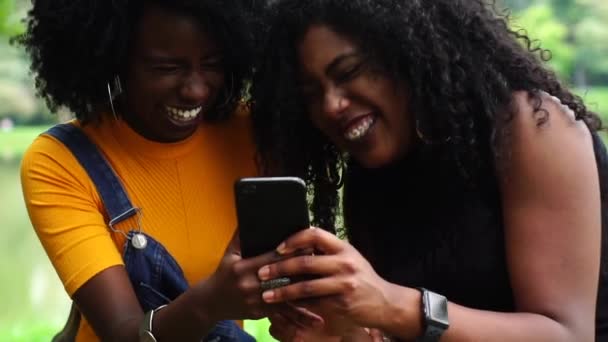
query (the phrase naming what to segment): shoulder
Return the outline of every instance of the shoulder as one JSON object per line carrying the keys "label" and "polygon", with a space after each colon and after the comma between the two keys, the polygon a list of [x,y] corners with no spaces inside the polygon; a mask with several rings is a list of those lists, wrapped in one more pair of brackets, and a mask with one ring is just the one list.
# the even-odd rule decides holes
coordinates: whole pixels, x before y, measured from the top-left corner
{"label": "shoulder", "polygon": [[583,121],[576,119],[573,111],[565,105],[560,102],[560,100],[544,92],[540,92],[537,94],[532,94],[528,92],[521,91],[513,93],[511,107],[513,115],[512,120],[506,124],[506,130],[513,139],[515,143],[520,142],[525,142],[529,139],[535,139],[541,143],[546,140],[548,142],[558,142],[553,140],[559,138],[565,144],[579,141],[578,142],[591,146],[591,135],[589,130]]}
{"label": "shoulder", "polygon": [[[544,92],[534,95],[528,92],[515,92],[512,97],[511,108],[512,116],[500,129],[502,133],[499,138],[497,147],[500,155],[504,157],[501,166],[512,167],[519,162],[523,162],[532,165],[547,163],[546,167],[565,158],[573,160],[594,159],[594,150],[591,132],[582,120],[576,120],[574,112],[556,98]],[[542,155],[543,159],[535,159]]]}
{"label": "shoulder", "polygon": [[85,171],[69,149],[61,142],[55,138],[47,134],[41,133],[32,143],[24,153],[21,163],[21,180],[26,197],[31,186],[49,186],[70,183],[82,188],[91,189],[91,185]]}
{"label": "shoulder", "polygon": [[51,168],[55,165],[59,166],[72,159],[74,159],[72,154],[65,145],[55,138],[43,132],[37,137],[34,140],[25,152],[22,161],[22,170],[29,170],[33,168],[39,167],[42,162]]}
{"label": "shoulder", "polygon": [[[527,92],[518,92],[513,94],[512,105],[512,119],[507,122],[503,130],[505,132],[498,143],[499,156],[498,171],[504,195],[516,195],[517,202],[521,206],[539,196],[543,197],[543,202],[550,204],[552,197],[561,202],[566,196],[563,192],[567,189],[571,189],[570,195],[575,198],[595,192],[599,187],[595,154],[591,132],[583,121],[576,120],[573,111],[548,94],[543,92],[535,96]],[[575,192],[585,189],[585,194]],[[533,196],[532,191],[539,194]]]}

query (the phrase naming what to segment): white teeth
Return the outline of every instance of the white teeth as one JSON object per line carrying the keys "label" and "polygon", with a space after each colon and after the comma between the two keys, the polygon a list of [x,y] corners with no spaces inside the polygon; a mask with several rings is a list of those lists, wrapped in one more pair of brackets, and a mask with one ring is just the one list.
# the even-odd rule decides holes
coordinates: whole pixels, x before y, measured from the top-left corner
{"label": "white teeth", "polygon": [[202,107],[200,107],[200,106],[190,110],[182,110],[177,108],[166,106],[166,109],[169,115],[175,120],[187,122],[197,117],[201,112]]}
{"label": "white teeth", "polygon": [[343,136],[348,140],[353,141],[362,138],[369,130],[375,121],[373,117],[369,116],[361,120],[359,124],[350,128]]}

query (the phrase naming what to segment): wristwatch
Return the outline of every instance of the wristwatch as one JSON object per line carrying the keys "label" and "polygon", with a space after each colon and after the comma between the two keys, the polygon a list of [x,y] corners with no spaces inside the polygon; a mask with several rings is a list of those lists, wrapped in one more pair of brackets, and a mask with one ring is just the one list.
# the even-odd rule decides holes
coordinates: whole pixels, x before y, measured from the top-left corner
{"label": "wristwatch", "polygon": [[422,294],[422,308],[425,326],[423,335],[416,340],[418,342],[437,342],[445,331],[449,328],[448,311],[448,302],[446,297],[423,288],[419,288]]}
{"label": "wristwatch", "polygon": [[145,313],[144,317],[139,327],[139,341],[142,342],[158,342],[152,332],[152,325],[154,314],[162,309],[168,305],[163,305],[155,309],[149,311]]}

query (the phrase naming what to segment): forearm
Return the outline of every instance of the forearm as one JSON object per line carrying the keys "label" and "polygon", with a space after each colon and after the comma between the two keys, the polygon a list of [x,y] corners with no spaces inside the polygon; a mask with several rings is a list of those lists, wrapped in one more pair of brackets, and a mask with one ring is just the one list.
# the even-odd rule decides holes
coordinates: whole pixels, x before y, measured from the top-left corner
{"label": "forearm", "polygon": [[214,314],[218,311],[214,309],[211,299],[213,294],[203,283],[187,291],[162,310],[155,316],[153,324],[153,331],[155,336],[159,342],[166,341],[199,341],[206,336],[220,319]]}
{"label": "forearm", "polygon": [[[153,317],[152,326],[152,332],[158,342],[167,341],[201,341],[204,336],[211,330],[218,320],[213,314],[213,308],[209,299],[211,295],[204,285],[188,290],[177,298],[164,308],[156,312]],[[139,329],[144,318],[144,313],[135,317],[125,319],[117,326],[112,329],[112,335],[104,340],[116,342],[132,342],[139,341]]]}
{"label": "forearm", "polygon": [[[593,341],[594,337],[593,324],[589,326],[584,336],[579,333],[586,329],[578,329],[578,335],[575,328],[544,315],[531,313],[502,313],[468,308],[449,302],[448,307],[450,326],[442,337],[441,342],[466,341],[547,341]],[[411,340],[422,335],[424,328],[420,290],[396,286],[394,303],[388,311],[381,328],[387,334],[406,340]]]}

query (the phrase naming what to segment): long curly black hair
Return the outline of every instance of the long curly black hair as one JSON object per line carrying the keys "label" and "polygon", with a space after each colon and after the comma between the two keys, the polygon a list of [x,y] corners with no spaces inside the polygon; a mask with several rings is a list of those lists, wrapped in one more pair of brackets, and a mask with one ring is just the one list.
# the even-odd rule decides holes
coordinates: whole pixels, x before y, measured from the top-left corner
{"label": "long curly black hair", "polygon": [[248,13],[238,0],[33,0],[33,6],[26,19],[27,29],[24,34],[15,38],[13,42],[24,46],[31,59],[31,70],[35,77],[35,84],[39,95],[43,98],[53,113],[60,107],[67,107],[80,120],[85,123],[99,120],[101,113],[109,106],[107,84],[125,68],[130,40],[145,7],[151,4],[182,14],[196,18],[222,49],[224,68],[228,82],[216,102],[224,105],[210,110],[204,119],[211,121],[228,117],[237,106],[251,73],[252,49],[252,31],[249,27]]}
{"label": "long curly black hair", "polygon": [[252,88],[254,124],[261,162],[267,173],[296,175],[306,179],[311,192],[314,223],[324,227],[334,227],[338,204],[338,191],[343,163],[340,152],[315,128],[307,117],[306,108],[296,84],[298,64],[295,47],[311,24],[324,24],[354,40],[368,57],[383,66],[388,75],[405,81],[410,89],[411,113],[425,113],[416,117],[417,125],[427,145],[432,145],[450,165],[456,165],[464,178],[470,179],[472,185],[478,175],[493,172],[497,151],[495,147],[501,121],[509,120],[513,117],[511,100],[514,91],[526,90],[536,98],[536,110],[541,112],[540,90],[557,97],[575,112],[576,118],[585,122],[592,131],[601,129],[601,122],[597,115],[587,110],[581,99],[571,93],[543,63],[548,57],[546,51],[537,47],[525,33],[511,30],[508,26],[508,13],[499,13],[494,5],[478,0],[279,0],[271,9],[267,38],[261,61],[257,67]]}

